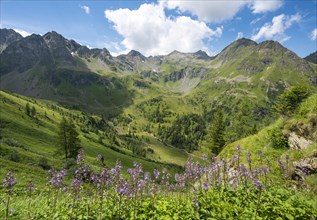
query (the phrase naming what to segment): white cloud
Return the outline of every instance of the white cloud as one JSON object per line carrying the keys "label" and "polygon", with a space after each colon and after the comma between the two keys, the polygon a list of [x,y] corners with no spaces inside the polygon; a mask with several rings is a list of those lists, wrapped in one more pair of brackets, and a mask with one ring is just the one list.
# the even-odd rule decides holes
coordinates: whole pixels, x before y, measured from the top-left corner
{"label": "white cloud", "polygon": [[262,19],[260,16],[259,18],[257,18],[253,19],[250,23],[250,25],[254,25]]}
{"label": "white cloud", "polygon": [[82,8],[86,14],[90,14],[90,8],[88,6],[84,5],[85,6],[81,6],[81,10]]}
{"label": "white cloud", "polygon": [[23,36],[21,37],[26,37],[32,34],[33,33],[30,33],[24,30],[18,29],[13,29],[13,30],[21,35]]}
{"label": "white cloud", "polygon": [[111,10],[106,10],[104,13],[106,18],[113,23],[116,30],[124,39],[121,43],[127,51],[133,49],[139,51],[145,55],[155,55],[168,54],[174,50],[178,50],[182,52],[191,52],[196,51],[205,47],[204,40],[214,37],[220,37],[222,34],[223,27],[218,27],[214,30],[210,28],[203,22],[194,20],[189,17],[181,16],[175,18],[167,17],[164,11],[164,5],[161,1],[159,4],[143,4],[136,10],[125,9]]}
{"label": "white cloud", "polygon": [[242,32],[238,32],[236,39],[237,40],[243,38],[243,36],[244,36]]}
{"label": "white cloud", "polygon": [[200,0],[182,1],[178,0],[164,0],[160,3],[170,9],[176,9],[181,12],[188,12],[193,15],[197,16],[200,21],[211,23],[217,23],[232,19],[239,11],[241,9],[247,6],[250,8],[253,13],[263,13],[275,11],[283,5],[283,0],[242,0],[228,1],[212,0],[208,1]]}
{"label": "white cloud", "polygon": [[287,16],[287,15],[282,14],[278,16],[277,16],[272,19],[272,23],[267,23],[263,25],[260,29],[257,34],[253,35],[251,39],[256,41],[262,38],[265,39],[270,39],[278,41],[282,43],[290,39],[290,37],[285,34],[285,31],[289,28],[295,23],[300,21],[302,17],[298,14],[296,14],[291,16]]}
{"label": "white cloud", "polygon": [[274,11],[278,9],[283,5],[283,1],[281,0],[255,0],[251,3],[250,7],[253,13],[263,13],[270,12]]}
{"label": "white cloud", "polygon": [[209,22],[214,22],[218,23],[227,20],[232,19],[239,10],[248,3],[248,0],[223,1],[203,1],[199,0],[193,1],[185,1],[169,0],[165,0],[165,6],[170,9],[176,9],[182,12],[188,12],[193,15],[197,16],[200,21]]}
{"label": "white cloud", "polygon": [[311,36],[311,40],[314,40],[312,41],[317,40],[317,28],[316,28],[312,31]]}

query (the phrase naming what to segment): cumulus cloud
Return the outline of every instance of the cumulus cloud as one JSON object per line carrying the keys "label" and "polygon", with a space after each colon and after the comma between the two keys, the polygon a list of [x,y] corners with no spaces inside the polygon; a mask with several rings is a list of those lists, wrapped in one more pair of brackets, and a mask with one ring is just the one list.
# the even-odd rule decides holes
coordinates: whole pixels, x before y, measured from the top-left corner
{"label": "cumulus cloud", "polygon": [[251,3],[250,7],[253,13],[263,13],[270,12],[274,11],[278,9],[283,5],[283,1],[281,0],[255,0]]}
{"label": "cumulus cloud", "polygon": [[190,1],[170,0],[166,0],[162,2],[167,8],[172,9],[176,9],[181,12],[188,12],[193,15],[198,17],[199,20],[209,23],[217,23],[232,19],[239,11],[241,9],[247,6],[250,8],[253,13],[263,13],[275,11],[283,5],[283,0],[246,0],[224,1],[212,1],[194,0]]}
{"label": "cumulus cloud", "polygon": [[233,18],[236,13],[244,6],[249,2],[245,0],[227,1],[200,1],[202,0],[194,1],[184,1],[166,0],[165,3],[167,8],[172,9],[176,9],[182,12],[188,12],[193,15],[197,16],[200,21],[208,22],[214,22],[218,23]]}
{"label": "cumulus cloud", "polygon": [[81,6],[81,10],[82,8],[86,14],[90,14],[90,8],[88,6],[84,5],[85,6]]}
{"label": "cumulus cloud", "polygon": [[244,34],[242,32],[238,32],[236,39],[237,40],[243,38]]}
{"label": "cumulus cloud", "polygon": [[253,35],[251,39],[256,41],[262,38],[265,39],[269,40],[270,39],[278,41],[282,43],[290,39],[290,37],[285,34],[285,31],[289,28],[295,23],[300,21],[302,17],[298,14],[297,14],[290,16],[282,14],[277,16],[276,16],[272,19],[272,23],[267,23],[263,25],[260,29],[257,34]]}
{"label": "cumulus cloud", "polygon": [[18,29],[12,29],[16,32],[19,33],[22,37],[26,37],[32,34],[24,30]]}
{"label": "cumulus cloud", "polygon": [[182,16],[174,17],[176,18],[167,17],[164,10],[165,6],[162,2],[158,4],[143,4],[136,10],[125,9],[111,10],[106,10],[104,13],[106,18],[113,23],[116,30],[124,38],[121,44],[128,50],[134,49],[139,51],[146,55],[153,55],[168,54],[174,50],[178,50],[182,52],[191,52],[196,51],[205,47],[204,40],[214,37],[221,37],[223,28],[222,27],[218,27],[213,30],[207,26],[204,22],[191,19],[190,17]]}
{"label": "cumulus cloud", "polygon": [[314,40],[312,41],[317,40],[317,28],[316,28],[312,31],[311,36],[311,40]]}

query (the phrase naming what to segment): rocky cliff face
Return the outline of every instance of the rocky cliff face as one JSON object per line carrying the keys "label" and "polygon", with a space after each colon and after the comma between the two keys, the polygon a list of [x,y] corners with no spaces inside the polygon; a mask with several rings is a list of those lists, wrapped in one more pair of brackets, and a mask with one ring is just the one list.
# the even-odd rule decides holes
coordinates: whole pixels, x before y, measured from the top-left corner
{"label": "rocky cliff face", "polygon": [[13,43],[11,43],[0,55],[0,74],[4,74],[12,71],[23,72],[33,67],[38,64],[42,65],[46,65],[52,63],[53,59],[52,54],[51,56],[50,50],[43,38],[39,35],[34,34]]}
{"label": "rocky cliff face", "polygon": [[22,39],[23,37],[18,33],[11,29],[0,29],[0,53],[2,53],[10,44],[14,42]]}
{"label": "rocky cliff face", "polygon": [[304,59],[310,62],[317,64],[317,51],[313,53],[312,53],[306,57]]}
{"label": "rocky cliff face", "polygon": [[72,63],[73,60],[72,57],[70,49],[69,51],[67,46],[74,49],[76,46],[74,48],[74,45],[70,44],[67,45],[67,40],[61,35],[53,31],[44,35],[43,38],[48,46],[53,57],[55,62],[67,62]]}

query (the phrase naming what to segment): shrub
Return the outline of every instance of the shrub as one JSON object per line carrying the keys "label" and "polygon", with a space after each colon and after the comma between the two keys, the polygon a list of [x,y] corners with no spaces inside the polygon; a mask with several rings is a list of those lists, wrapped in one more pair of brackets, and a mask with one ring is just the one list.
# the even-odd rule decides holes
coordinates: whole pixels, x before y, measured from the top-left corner
{"label": "shrub", "polygon": [[288,143],[288,139],[285,137],[284,136],[282,132],[279,128],[274,128],[276,129],[271,130],[269,134],[271,142],[272,142],[272,147],[278,149],[284,148],[288,148],[289,147]]}
{"label": "shrub", "polygon": [[48,164],[48,161],[46,157],[42,156],[39,160],[38,165],[44,169],[44,170],[48,170],[52,167]]}
{"label": "shrub", "polygon": [[8,155],[8,160],[10,160],[14,162],[20,162],[21,158],[20,160],[20,156],[19,153],[15,152],[12,153]]}

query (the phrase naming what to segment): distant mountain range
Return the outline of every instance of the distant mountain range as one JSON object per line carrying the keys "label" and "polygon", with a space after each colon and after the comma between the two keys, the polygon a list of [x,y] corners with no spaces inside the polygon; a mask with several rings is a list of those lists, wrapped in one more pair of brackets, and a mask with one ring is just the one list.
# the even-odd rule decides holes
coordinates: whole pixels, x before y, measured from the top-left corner
{"label": "distant mountain range", "polygon": [[33,34],[24,38],[13,30],[0,29],[0,74],[1,78],[0,89],[16,92],[28,96],[56,101],[69,107],[76,108],[110,117],[120,114],[123,108],[127,107],[138,101],[138,96],[144,96],[144,89],[147,89],[147,94],[151,94],[148,98],[164,93],[166,97],[175,96],[191,100],[204,98],[210,104],[220,100],[219,94],[230,93],[230,96],[244,93],[247,97],[258,96],[263,101],[273,99],[286,88],[292,85],[316,85],[317,79],[316,62],[316,52],[303,59],[277,42],[273,41],[265,41],[259,44],[251,40],[243,38],[232,43],[228,46],[215,57],[210,57],[203,50],[195,53],[183,53],[175,51],[165,56],[154,56],[146,57],[139,52],[132,50],[128,54],[113,57],[107,49],[90,49],[53,31],[42,36]]}
{"label": "distant mountain range", "polygon": [[310,62],[317,64],[317,51],[313,53],[312,53],[306,57],[304,59]]}

